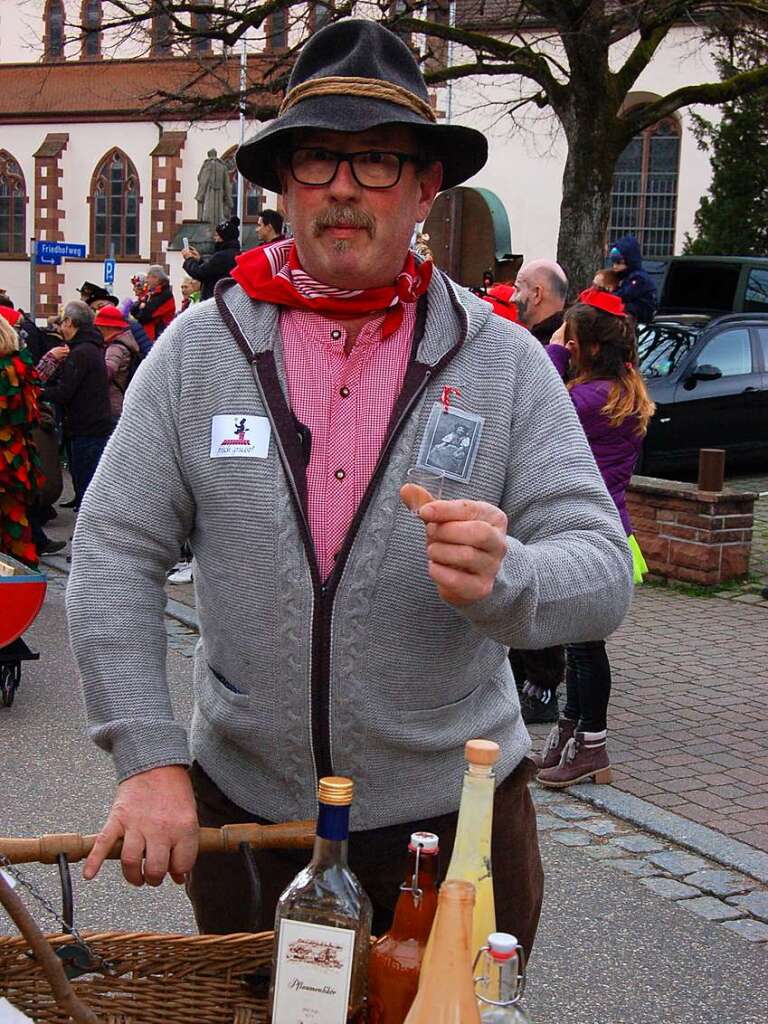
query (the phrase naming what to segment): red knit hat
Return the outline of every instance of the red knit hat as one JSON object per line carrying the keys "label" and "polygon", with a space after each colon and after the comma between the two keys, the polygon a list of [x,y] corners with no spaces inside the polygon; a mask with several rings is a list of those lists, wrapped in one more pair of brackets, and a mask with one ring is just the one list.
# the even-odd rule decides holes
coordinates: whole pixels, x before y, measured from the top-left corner
{"label": "red knit hat", "polygon": [[125,330],[129,328],[129,324],[124,318],[118,308],[113,305],[109,304],[99,309],[96,314],[94,322],[97,327],[110,328]]}
{"label": "red knit hat", "polygon": [[517,309],[513,299],[515,289],[513,285],[499,283],[493,285],[482,298],[491,304],[495,313],[513,322],[519,322],[518,319]]}
{"label": "red knit hat", "polygon": [[618,296],[612,293],[597,288],[591,287],[581,292],[578,297],[578,303],[585,304],[617,316],[626,316],[626,310],[622,299]]}
{"label": "red knit hat", "polygon": [[15,327],[21,319],[21,313],[17,310],[13,308],[0,305],[0,315],[4,317],[11,325]]}

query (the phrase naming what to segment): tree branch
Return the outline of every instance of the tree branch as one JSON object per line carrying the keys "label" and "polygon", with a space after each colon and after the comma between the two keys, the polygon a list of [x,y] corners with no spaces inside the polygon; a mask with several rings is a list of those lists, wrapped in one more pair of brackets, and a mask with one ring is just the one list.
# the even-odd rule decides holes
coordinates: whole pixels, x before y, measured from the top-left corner
{"label": "tree branch", "polygon": [[611,76],[618,96],[622,99],[631,90],[640,75],[647,67],[661,44],[667,36],[671,25],[667,24],[650,30],[643,30],[639,39],[621,68]]}
{"label": "tree branch", "polygon": [[[410,32],[431,36],[454,42],[466,47],[476,54],[498,58],[508,70],[503,73],[515,74],[533,81],[553,99],[560,96],[566,87],[557,81],[552,73],[544,56],[536,52],[528,45],[515,45],[491,35],[434,22],[407,17],[398,19],[398,27]],[[449,77],[457,77],[448,74],[448,69],[442,69],[443,74]],[[448,80],[445,78],[432,80]]]}
{"label": "tree branch", "polygon": [[685,106],[696,104],[709,105],[719,105],[752,93],[763,87],[768,86],[768,65],[759,68],[739,73],[719,82],[682,87],[620,119],[624,122],[628,139]]}

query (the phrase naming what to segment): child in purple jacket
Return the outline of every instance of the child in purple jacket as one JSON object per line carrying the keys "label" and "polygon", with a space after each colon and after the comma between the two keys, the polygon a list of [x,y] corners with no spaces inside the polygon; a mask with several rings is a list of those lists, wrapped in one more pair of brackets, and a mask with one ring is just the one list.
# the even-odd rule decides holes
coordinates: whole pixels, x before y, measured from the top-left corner
{"label": "child in purple jacket", "polygon": [[[578,303],[567,310],[563,324],[545,350],[563,376],[600,471],[619,512],[633,556],[636,583],[648,569],[632,532],[625,495],[654,407],[636,365],[635,327],[618,296],[591,287],[580,294]],[[538,781],[546,786],[560,788],[592,777],[597,782],[610,782],[611,774],[606,744],[608,704],[612,678],[604,640],[567,645],[566,704],[558,724],[554,726],[539,757],[534,758],[539,766]]]}

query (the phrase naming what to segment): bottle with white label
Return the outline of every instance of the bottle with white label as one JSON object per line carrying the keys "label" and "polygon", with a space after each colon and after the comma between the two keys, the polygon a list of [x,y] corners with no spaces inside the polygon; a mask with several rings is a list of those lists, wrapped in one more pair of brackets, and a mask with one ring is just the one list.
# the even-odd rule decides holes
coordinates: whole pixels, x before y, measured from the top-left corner
{"label": "bottle with white label", "polygon": [[275,920],[275,947],[270,995],[270,1019],[273,1024],[296,1024],[301,1021],[310,1021],[314,1024],[337,1024],[362,1019],[365,1009],[368,958],[372,911],[370,900],[347,864],[349,812],[353,794],[353,781],[344,778],[327,777],[320,780],[318,793],[319,809],[314,849],[311,863],[300,872],[279,898]]}

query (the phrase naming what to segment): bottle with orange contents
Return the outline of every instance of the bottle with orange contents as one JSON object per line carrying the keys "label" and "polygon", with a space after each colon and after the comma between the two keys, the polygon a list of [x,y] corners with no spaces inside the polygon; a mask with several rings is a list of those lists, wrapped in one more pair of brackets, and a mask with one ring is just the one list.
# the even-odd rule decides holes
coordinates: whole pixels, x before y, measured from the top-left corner
{"label": "bottle with orange contents", "polygon": [[438,837],[432,833],[417,832],[412,834],[408,848],[408,867],[396,907],[392,926],[373,946],[369,959],[368,1018],[369,1024],[403,1024],[417,991],[422,959],[437,907]]}
{"label": "bottle with orange contents", "polygon": [[433,929],[432,949],[429,961],[424,963],[417,994],[404,1024],[481,1024],[473,980],[473,955],[471,951],[472,915],[474,900],[474,888],[471,883],[458,880],[446,880],[440,889],[437,912]]}

